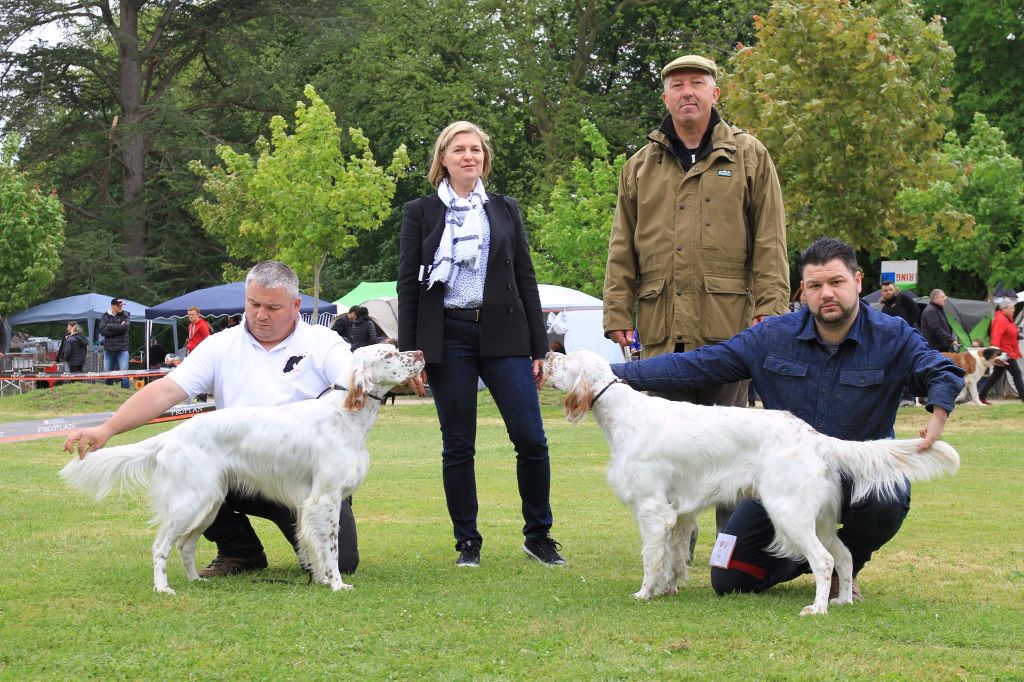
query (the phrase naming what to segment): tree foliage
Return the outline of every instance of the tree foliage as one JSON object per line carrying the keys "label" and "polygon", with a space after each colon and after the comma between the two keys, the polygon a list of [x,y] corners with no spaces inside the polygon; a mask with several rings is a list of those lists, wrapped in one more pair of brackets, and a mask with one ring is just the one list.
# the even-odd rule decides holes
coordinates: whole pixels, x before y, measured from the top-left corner
{"label": "tree foliage", "polygon": [[1024,281],[1024,172],[1021,159],[1013,155],[1001,130],[989,124],[984,114],[976,113],[969,132],[969,139],[963,145],[955,132],[948,133],[942,151],[942,159],[949,168],[948,178],[934,183],[926,190],[907,190],[898,197],[908,211],[924,215],[933,223],[949,227],[917,240],[918,248],[934,255],[944,270],[959,270],[973,274],[985,282],[989,293],[1000,283],[1015,287]]}
{"label": "tree foliage", "polygon": [[44,290],[53,278],[60,262],[60,254],[64,244],[64,221],[59,200],[54,192],[45,193],[14,167],[14,154],[18,145],[18,139],[9,137],[5,139],[0,147],[0,312],[8,313],[26,306],[35,301],[39,291]]}
{"label": "tree foliage", "polygon": [[536,227],[533,233],[533,260],[539,278],[544,282],[575,288],[601,298],[609,238],[615,210],[619,174],[626,160],[625,154],[620,154],[611,160],[607,142],[593,123],[583,120],[579,123],[583,137],[591,144],[592,156],[588,164],[579,158],[573,160],[565,177],[558,177],[544,204],[537,204],[528,210],[528,218]]}
{"label": "tree foliage", "polygon": [[310,104],[301,101],[296,104],[294,132],[289,133],[287,122],[279,115],[270,120],[271,140],[259,143],[257,159],[223,145],[216,150],[224,165],[207,168],[197,161],[190,168],[205,179],[205,188],[214,200],[200,197],[193,204],[206,229],[224,243],[231,257],[252,260],[275,258],[292,266],[302,280],[312,280],[313,296],[319,298],[321,272],[328,256],[338,257],[358,243],[355,231],[376,229],[390,213],[397,178],[403,175],[409,163],[406,147],[400,145],[387,169],[377,166],[367,138],[358,127],[347,131],[357,153],[346,158],[342,148],[342,133],[331,110],[310,84],[303,91]]}
{"label": "tree foliage", "polygon": [[855,3],[831,0],[779,0],[765,18],[757,18],[757,45],[738,49],[731,61],[733,72],[726,85],[725,101],[737,124],[749,126],[767,146],[777,165],[786,203],[790,242],[798,246],[824,235],[839,237],[859,248],[887,254],[894,250],[896,237],[928,234],[928,225],[905,214],[894,199],[901,188],[926,186],[937,174],[935,150],[944,133],[943,118],[949,115],[948,92],[942,85],[950,70],[954,53],[943,39],[939,22],[926,23],[912,4],[899,0]]}
{"label": "tree foliage", "polygon": [[1013,153],[1020,157],[1024,156],[1024,109],[1020,105],[1021,94],[1024,90],[1024,6],[1020,1],[980,2],[973,0],[924,0],[920,3],[926,16],[943,16],[944,36],[957,53],[951,83],[954,106],[954,127],[963,136],[972,125],[974,112],[984,113],[992,124],[1002,130]]}

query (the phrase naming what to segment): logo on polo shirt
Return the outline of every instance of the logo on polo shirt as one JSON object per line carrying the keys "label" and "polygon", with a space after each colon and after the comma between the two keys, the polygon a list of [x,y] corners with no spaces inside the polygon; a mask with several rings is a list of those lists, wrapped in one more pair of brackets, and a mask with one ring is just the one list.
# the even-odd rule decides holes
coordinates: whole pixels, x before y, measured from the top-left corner
{"label": "logo on polo shirt", "polygon": [[283,369],[283,373],[287,374],[291,372],[296,369],[299,364],[306,356],[302,355],[298,355],[296,356],[292,356],[288,358]]}

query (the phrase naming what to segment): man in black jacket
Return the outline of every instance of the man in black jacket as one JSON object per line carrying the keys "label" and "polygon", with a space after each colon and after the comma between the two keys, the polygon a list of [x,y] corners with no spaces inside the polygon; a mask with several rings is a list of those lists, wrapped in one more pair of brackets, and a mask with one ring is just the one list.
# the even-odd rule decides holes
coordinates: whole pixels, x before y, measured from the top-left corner
{"label": "man in black jacket", "polygon": [[930,295],[930,301],[921,314],[920,323],[920,329],[921,333],[932,348],[941,352],[953,352],[956,340],[945,314],[944,307],[947,297],[941,289],[934,289]]}
{"label": "man in black jacket", "polygon": [[897,288],[893,282],[887,281],[881,284],[881,311],[891,316],[903,318],[911,327],[919,328],[920,311],[912,296],[907,292]]}
{"label": "man in black jacket", "polygon": [[[124,310],[124,303],[122,299],[114,298],[111,302],[110,310],[103,314],[99,322],[99,333],[103,336],[104,358],[104,364],[103,368],[105,372],[114,370],[127,371],[129,367],[128,339],[130,316],[128,312]],[[131,386],[128,378],[122,378],[121,383],[122,388],[127,389]],[[104,381],[108,385],[113,385],[114,380],[108,379]]]}

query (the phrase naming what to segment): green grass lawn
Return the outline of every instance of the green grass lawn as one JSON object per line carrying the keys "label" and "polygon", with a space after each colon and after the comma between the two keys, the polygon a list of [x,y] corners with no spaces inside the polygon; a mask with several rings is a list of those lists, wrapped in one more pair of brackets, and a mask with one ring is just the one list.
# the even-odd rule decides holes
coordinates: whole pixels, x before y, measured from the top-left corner
{"label": "green grass lawn", "polygon": [[[349,593],[309,585],[286,542],[269,522],[254,520],[270,556],[270,568],[260,573],[188,584],[175,552],[168,567],[175,598],[153,593],[147,503],[139,496],[95,502],[66,488],[56,474],[67,459],[57,438],[0,446],[0,679],[658,679],[864,679],[1022,679],[1024,655],[1024,464],[1021,447],[1024,407],[1008,403],[989,408],[959,407],[945,433],[963,456],[960,475],[915,486],[911,513],[900,533],[859,576],[866,601],[815,618],[796,615],[814,596],[809,575],[759,596],[716,597],[710,589],[707,562],[712,532],[702,533],[689,585],[677,595],[642,604],[630,597],[640,584],[639,538],[634,522],[603,481],[608,448],[592,419],[574,427],[563,421],[553,392],[542,396],[552,456],[554,533],[570,566],[550,569],[524,557],[512,450],[492,403],[482,396],[477,469],[484,548],[481,569],[458,569],[440,481],[439,431],[431,404],[408,404],[385,408],[371,436],[372,469],[355,499],[362,562]],[[70,392],[44,391],[0,399],[0,421],[109,409],[120,394],[86,400],[87,386]],[[900,435],[909,437],[926,422],[923,409],[904,409],[897,424]],[[112,442],[131,442],[169,427],[145,427]],[[198,550],[201,566],[214,556],[213,545],[203,540]],[[701,519],[704,529],[714,528],[710,512]]]}

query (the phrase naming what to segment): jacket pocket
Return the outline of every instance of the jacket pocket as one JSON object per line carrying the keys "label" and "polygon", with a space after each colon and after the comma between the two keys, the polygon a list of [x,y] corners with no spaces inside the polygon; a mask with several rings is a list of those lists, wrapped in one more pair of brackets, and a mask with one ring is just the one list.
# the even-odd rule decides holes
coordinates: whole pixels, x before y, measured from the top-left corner
{"label": "jacket pocket", "polygon": [[749,326],[749,320],[752,309],[751,295],[744,278],[716,275],[706,275],[704,279],[705,290],[703,336],[708,341],[719,341],[727,339]]}
{"label": "jacket pocket", "polygon": [[763,366],[766,371],[778,376],[785,377],[792,377],[801,378],[807,375],[808,367],[808,363],[787,358],[774,354],[768,354],[765,359]]}
{"label": "jacket pocket", "polygon": [[637,326],[640,336],[640,342],[648,346],[663,342],[668,337],[668,328],[667,319],[668,303],[664,294],[665,276],[661,274],[641,274],[638,290]]}
{"label": "jacket pocket", "polygon": [[836,405],[842,426],[858,426],[869,422],[876,416],[880,406],[879,401],[883,398],[885,377],[884,369],[867,368],[840,371],[836,396]]}

